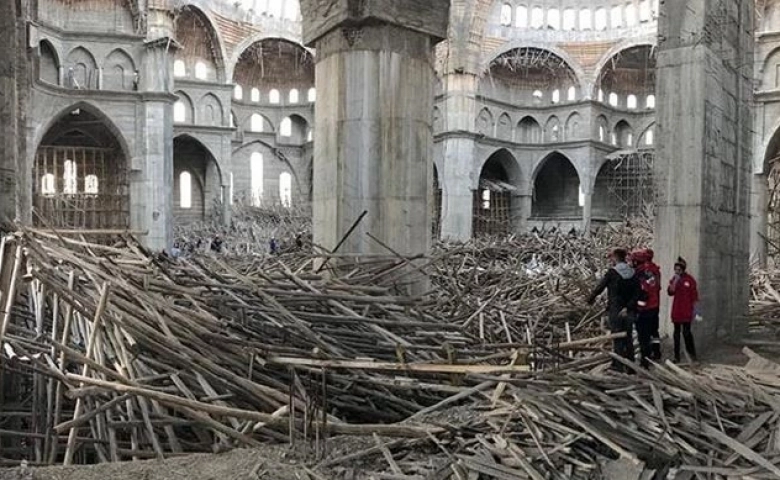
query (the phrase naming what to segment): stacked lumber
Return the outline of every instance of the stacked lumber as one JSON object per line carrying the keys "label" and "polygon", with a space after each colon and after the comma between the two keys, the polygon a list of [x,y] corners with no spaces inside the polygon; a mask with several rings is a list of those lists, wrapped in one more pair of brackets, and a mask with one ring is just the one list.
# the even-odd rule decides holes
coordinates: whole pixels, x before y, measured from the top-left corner
{"label": "stacked lumber", "polygon": [[759,365],[747,368],[719,366],[696,372],[684,370],[670,363],[639,372],[639,376],[609,375],[584,371],[520,380],[495,379],[473,394],[471,403],[460,408],[426,415],[423,420],[432,424],[447,424],[446,432],[429,435],[428,440],[376,440],[376,444],[348,455],[329,459],[320,465],[326,478],[348,478],[355,469],[362,474],[356,478],[409,478],[584,479],[607,479],[606,467],[613,461],[622,460],[638,472],[631,476],[612,477],[626,480],[644,478],[780,478],[780,383],[777,377],[780,367],[749,353]]}

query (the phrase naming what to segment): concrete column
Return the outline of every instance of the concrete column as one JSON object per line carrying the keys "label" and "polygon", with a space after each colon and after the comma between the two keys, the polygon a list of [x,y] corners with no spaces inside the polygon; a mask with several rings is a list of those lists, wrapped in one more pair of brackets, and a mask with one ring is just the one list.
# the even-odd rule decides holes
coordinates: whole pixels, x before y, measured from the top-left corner
{"label": "concrete column", "polygon": [[0,129],[3,133],[0,137],[0,222],[16,219],[17,191],[16,173],[18,168],[18,151],[17,142],[19,138],[17,78],[17,53],[18,43],[16,23],[16,2],[0,2],[0,31],[11,33],[5,36],[6,40],[0,46],[0,112]]}
{"label": "concrete column", "polygon": [[147,248],[158,250],[170,247],[173,239],[173,124],[172,105],[175,98],[170,93],[174,84],[170,73],[175,43],[171,41],[173,30],[173,17],[170,11],[160,7],[149,12],[150,26],[143,63],[142,76],[139,80],[139,90],[150,94],[144,104],[137,132],[140,143],[136,158],[132,161],[130,192],[131,198],[131,228],[149,232],[145,238]]}
{"label": "concrete column", "polygon": [[767,235],[768,221],[768,182],[766,174],[752,174],[751,207],[750,240],[751,242],[750,255],[751,261],[764,268],[767,262],[767,246],[764,236]]}
{"label": "concrete column", "polygon": [[388,253],[386,249],[367,237],[368,232],[401,254],[426,253],[430,246],[430,210],[428,202],[432,181],[432,111],[434,72],[432,65],[434,40],[446,36],[449,1],[379,0],[368,2],[303,0],[304,41],[317,49],[316,86],[318,95],[315,119],[313,228],[315,242],[332,250],[365,210],[368,214],[339,250],[345,253]]}
{"label": "concrete column", "polygon": [[442,108],[444,130],[448,135],[442,140],[443,158],[443,173],[441,181],[443,186],[441,238],[449,240],[466,241],[472,237],[473,195],[476,179],[472,179],[475,151],[475,121],[477,114],[476,96],[478,81],[477,75],[465,73],[448,73],[443,77],[444,97]]}
{"label": "concrete column", "polygon": [[[659,187],[655,239],[664,278],[669,280],[674,261],[679,255],[687,259],[690,273],[698,279],[704,323],[694,326],[696,338],[703,344],[744,331],[747,325],[743,318],[747,310],[748,290],[749,220],[751,157],[751,85],[753,58],[753,3],[736,0],[681,0],[674,2],[662,2],[659,29],[657,118],[659,138],[655,166],[656,181]],[[664,295],[661,310],[663,328],[669,333],[669,298]]]}
{"label": "concrete column", "polygon": [[582,221],[581,230],[584,235],[589,235],[591,231],[592,215],[593,191],[584,191],[583,194],[584,200],[582,210]]}

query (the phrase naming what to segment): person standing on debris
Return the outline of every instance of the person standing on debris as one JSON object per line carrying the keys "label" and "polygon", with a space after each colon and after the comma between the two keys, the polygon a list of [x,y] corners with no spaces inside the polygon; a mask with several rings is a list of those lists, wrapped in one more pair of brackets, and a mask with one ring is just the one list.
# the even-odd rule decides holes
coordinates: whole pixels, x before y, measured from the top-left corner
{"label": "person standing on debris", "polygon": [[[612,250],[610,257],[613,266],[604,276],[588,299],[588,303],[592,305],[597,297],[606,289],[608,293],[608,302],[607,309],[610,329],[613,334],[624,333],[623,337],[613,339],[613,349],[614,353],[633,362],[635,358],[633,343],[633,323],[636,316],[638,303],[643,297],[642,288],[633,268],[627,264],[627,250],[620,248]],[[626,371],[625,366],[620,362],[613,359],[612,368],[617,371]]]}
{"label": "person standing on debris", "polygon": [[684,338],[686,350],[692,361],[697,361],[697,357],[694,340],[690,326],[697,315],[697,306],[699,298],[696,280],[687,271],[687,262],[679,256],[674,266],[675,275],[670,281],[667,293],[674,297],[672,302],[671,317],[674,327],[674,357],[675,363],[680,363],[680,333]]}
{"label": "person standing on debris", "polygon": [[221,238],[217,233],[213,238],[210,246],[211,250],[215,252],[216,253],[221,253],[222,251],[223,246],[223,242]]}
{"label": "person standing on debris", "polygon": [[[636,325],[637,333],[640,346],[641,364],[643,368],[649,368],[649,359],[658,360],[655,356],[653,338],[654,330],[657,334],[659,319],[660,293],[661,289],[660,282],[660,271],[657,266],[650,261],[651,257],[648,250],[639,250],[632,253],[632,259],[644,296],[638,303],[638,311]],[[660,355],[660,342],[657,349]]]}

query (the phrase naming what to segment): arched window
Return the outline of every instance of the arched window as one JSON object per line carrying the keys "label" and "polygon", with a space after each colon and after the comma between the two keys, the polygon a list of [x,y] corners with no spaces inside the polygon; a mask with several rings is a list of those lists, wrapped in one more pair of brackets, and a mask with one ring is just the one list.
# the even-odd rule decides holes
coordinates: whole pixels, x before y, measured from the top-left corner
{"label": "arched window", "polygon": [[268,0],[268,7],[266,11],[268,12],[270,16],[278,18],[282,18],[283,10],[283,4],[284,0]]}
{"label": "arched window", "polygon": [[198,61],[195,66],[195,77],[198,79],[205,80],[207,77],[207,69],[206,65],[202,61]]}
{"label": "arched window", "polygon": [[284,18],[288,20],[294,20],[298,19],[299,15],[299,2],[292,0],[286,0],[284,7]]}
{"label": "arched window", "polygon": [[628,3],[625,7],[626,25],[630,27],[630,26],[634,26],[638,23],[637,12],[635,7],[633,3]]}
{"label": "arched window", "polygon": [[642,0],[640,4],[640,22],[646,22],[650,21],[652,16],[650,0]]}
{"label": "arched window", "polygon": [[623,22],[622,21],[622,8],[620,5],[612,6],[610,18],[610,24],[612,28],[618,28],[622,27]]}
{"label": "arched window", "polygon": [[264,131],[264,122],[263,117],[259,114],[256,113],[251,116],[250,121],[250,128],[251,132],[260,133]]}
{"label": "arched window", "polygon": [[604,125],[600,125],[599,128],[599,141],[604,142],[606,141],[606,128]]}
{"label": "arched window", "polygon": [[571,31],[576,29],[576,10],[569,8],[564,10],[563,14],[562,29],[567,31]]}
{"label": "arched window", "polygon": [[291,89],[289,93],[289,103],[292,104],[297,104],[299,101],[299,91],[296,89]]}
{"label": "arched window", "polygon": [[528,7],[521,5],[516,8],[515,26],[520,28],[524,28],[528,27],[528,20],[529,22],[528,13]]}
{"label": "arched window", "polygon": [[560,102],[560,90],[556,89],[552,92],[551,97],[551,102],[554,104],[556,104]]}
{"label": "arched window", "polygon": [[55,175],[50,173],[46,173],[48,174],[43,175],[41,179],[41,191],[43,195],[52,195],[56,194],[56,182]]}
{"label": "arched window", "polygon": [[636,109],[637,107],[637,97],[632,94],[627,96],[627,108],[630,109]]}
{"label": "arched window", "polygon": [[185,209],[190,209],[192,206],[192,180],[190,172],[185,171],[180,174],[180,180],[179,184],[180,188],[180,208]]}
{"label": "arched window", "polygon": [[617,146],[618,144],[618,137],[616,132],[612,132],[611,137],[611,144]]}
{"label": "arched window", "polygon": [[606,9],[602,8],[598,8],[595,12],[594,26],[595,30],[606,30],[607,26],[607,14]]}
{"label": "arched window", "polygon": [[655,95],[651,94],[647,96],[646,101],[646,108],[650,109],[654,109],[656,105],[656,102]]}
{"label": "arched window", "polygon": [[231,206],[234,202],[234,176],[233,172],[230,172],[229,179],[229,203]]}
{"label": "arched window", "polygon": [[186,66],[184,61],[182,60],[175,60],[174,65],[174,76],[177,77],[182,77],[186,76]]}
{"label": "arched window", "polygon": [[252,88],[251,91],[251,101],[254,102],[259,102],[260,100],[260,92],[258,88]]}
{"label": "arched window", "polygon": [[623,146],[625,147],[632,147],[633,145],[633,133],[629,132],[626,134],[625,140],[626,138],[626,145]]}
{"label": "arched window", "polygon": [[99,181],[97,175],[92,174],[85,176],[85,187],[84,189],[85,193],[95,195],[99,193]]}
{"label": "arched window", "polygon": [[275,89],[272,89],[269,93],[269,102],[272,104],[279,104],[281,100],[280,94],[279,90]]}
{"label": "arched window", "polygon": [[604,91],[601,89],[599,89],[597,94],[597,98],[598,102],[604,102]]}
{"label": "arched window", "polygon": [[559,30],[561,27],[561,22],[560,11],[555,8],[550,8],[547,13],[547,24],[548,28],[555,30]]}
{"label": "arched window", "polygon": [[286,117],[281,121],[279,129],[280,135],[284,137],[292,137],[292,121],[290,117]]}
{"label": "arched window", "polygon": [[511,26],[512,22],[512,7],[509,3],[504,3],[501,8],[500,19],[500,24],[503,26]]}
{"label": "arched window", "polygon": [[284,172],[280,174],[279,181],[279,193],[281,202],[284,207],[290,207],[292,203],[292,177],[290,173]]}
{"label": "arched window", "polygon": [[537,90],[533,92],[533,97],[536,102],[540,102],[543,98],[543,93],[541,90]]}
{"label": "arched window", "polygon": [[485,210],[489,210],[491,205],[491,191],[488,189],[484,189],[482,192],[482,208]]}
{"label": "arched window", "polygon": [[576,87],[572,86],[568,88],[567,95],[567,100],[570,101],[576,101]]}
{"label": "arched window", "polygon": [[645,145],[650,146],[654,145],[654,132],[653,128],[651,128],[646,131],[645,136]]}
{"label": "arched window", "polygon": [[236,85],[234,88],[234,98],[237,100],[242,100],[243,98],[243,89],[240,85]]}
{"label": "arched window", "polygon": [[312,142],[313,140],[313,129],[310,128],[307,133],[307,142]]}
{"label": "arched window", "polygon": [[580,30],[592,30],[592,14],[590,9],[580,9]]}
{"label": "arched window", "polygon": [[76,194],[78,191],[78,187],[77,166],[75,161],[69,160],[64,161],[63,189],[63,193],[68,194]]}
{"label": "arched window", "polygon": [[186,122],[186,105],[180,100],[175,102],[173,111],[174,122],[181,123]]}
{"label": "arched window", "polygon": [[253,152],[250,161],[251,178],[252,204],[255,206],[260,206],[262,201],[263,193],[263,155],[257,152]]}
{"label": "arched window", "polygon": [[531,28],[541,29],[544,25],[544,13],[542,7],[533,7],[531,14]]}
{"label": "arched window", "polygon": [[613,92],[609,94],[609,104],[612,106],[618,106],[619,103],[618,94]]}
{"label": "arched window", "polygon": [[230,118],[230,126],[231,128],[235,128],[237,124],[236,118],[234,113],[232,112],[231,111]]}

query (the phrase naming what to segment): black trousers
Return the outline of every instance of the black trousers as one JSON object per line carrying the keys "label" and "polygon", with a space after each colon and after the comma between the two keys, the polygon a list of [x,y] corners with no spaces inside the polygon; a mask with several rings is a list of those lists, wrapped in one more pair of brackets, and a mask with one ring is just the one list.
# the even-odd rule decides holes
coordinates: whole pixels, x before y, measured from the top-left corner
{"label": "black trousers", "polygon": [[647,312],[650,317],[651,331],[651,359],[655,361],[660,361],[662,357],[660,333],[659,328],[660,328],[659,309],[655,309]]}
{"label": "black trousers", "polygon": [[[622,338],[613,339],[613,352],[618,355],[632,362],[635,360],[635,353],[633,345],[633,326],[635,319],[635,315],[631,313],[621,317],[618,312],[610,312],[609,320],[611,333],[620,333],[625,332],[626,336]],[[619,371],[630,371],[623,364],[616,360],[612,360],[612,369]]]}
{"label": "black trousers", "polygon": [[674,331],[673,335],[675,360],[680,361],[680,336],[681,332],[684,339],[686,350],[693,361],[697,360],[697,357],[694,340],[691,330],[691,323],[674,323]]}
{"label": "black trousers", "polygon": [[[650,359],[656,360],[653,350],[653,333],[657,335],[658,325],[658,310],[653,310],[649,311],[640,311],[637,316],[636,327],[640,350],[640,362],[643,368],[648,368]],[[660,351],[660,341],[657,345]]]}

